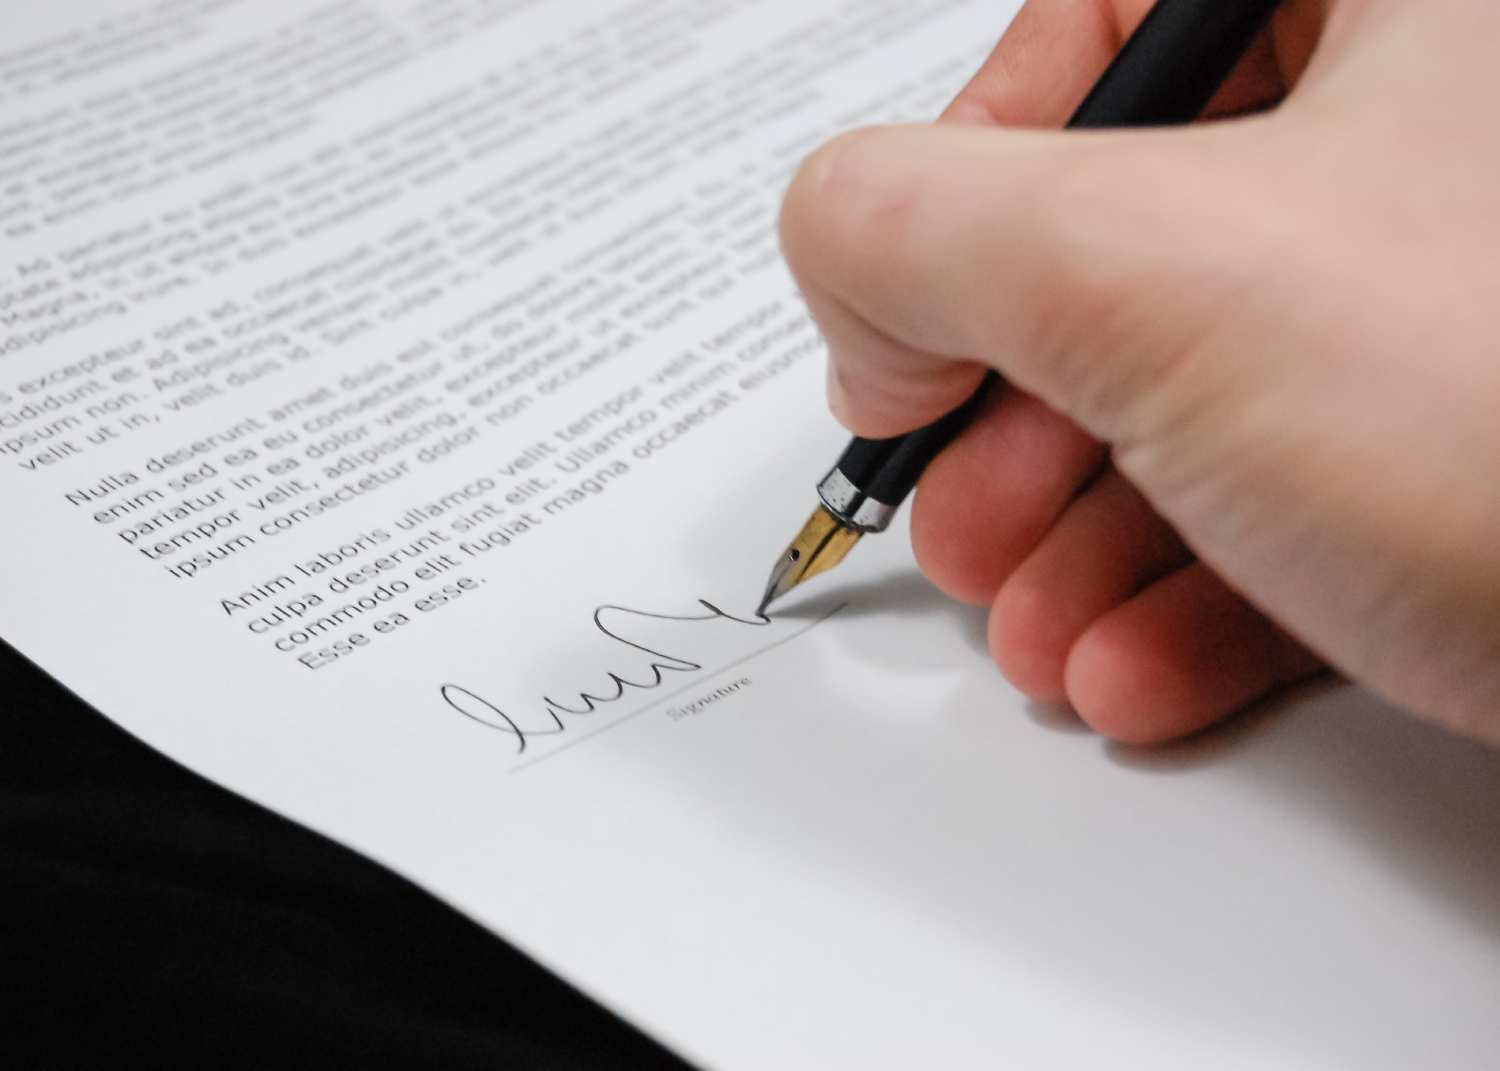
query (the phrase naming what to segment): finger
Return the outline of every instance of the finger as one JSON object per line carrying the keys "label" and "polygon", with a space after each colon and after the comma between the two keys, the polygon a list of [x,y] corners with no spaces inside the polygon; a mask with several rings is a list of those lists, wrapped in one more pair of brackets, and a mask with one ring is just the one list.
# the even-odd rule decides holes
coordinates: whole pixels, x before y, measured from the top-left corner
{"label": "finger", "polygon": [[884,423],[901,423],[910,409],[947,411],[949,397],[968,398],[978,387],[985,368],[975,362],[957,361],[921,351],[874,328],[868,321],[853,314],[831,295],[810,288],[804,291],[803,298],[830,349],[827,367],[827,400],[834,417],[847,426],[853,426],[843,362],[835,358],[835,354],[858,354],[865,367],[877,370],[873,380],[860,384],[860,413],[875,412]]}
{"label": "finger", "polygon": [[[987,60],[945,111],[945,120],[1017,127],[1058,127],[1064,124],[1153,5],[1154,0],[1028,0]],[[1267,105],[1285,94],[1286,85],[1269,32],[1254,45],[1207,108],[1205,115],[1237,114]]]}
{"label": "finger", "polygon": [[1033,698],[1047,702],[1063,702],[1067,697],[1065,670],[1070,650],[1091,625],[1160,577],[1187,564],[1192,558],[1182,541],[1133,486],[1114,469],[1106,469],[1090,487],[1070,503],[1057,522],[999,590],[989,620],[990,649],[1002,671],[1015,686]]}
{"label": "finger", "polygon": [[1005,390],[991,397],[965,432],[930,464],[918,487],[912,514],[912,541],[918,561],[929,578],[951,596],[975,605],[989,605],[1006,579],[1036,547],[1081,486],[1085,484],[1103,461],[1104,449],[1081,430],[1032,397],[1016,390]]}
{"label": "finger", "polygon": [[1224,306],[1241,298],[1234,266],[1256,249],[1254,212],[1231,217],[1222,204],[1236,198],[1243,147],[1227,130],[1075,134],[999,131],[949,125],[875,128],[839,138],[813,156],[792,184],[782,211],[782,239],[788,262],[814,307],[837,306],[869,332],[906,346],[910,360],[879,360],[856,343],[829,339],[842,397],[842,417],[857,433],[878,437],[908,432],[960,404],[972,379],[945,379],[944,360],[982,360],[1103,439],[1140,401],[1139,387],[1156,381],[1197,346]]}
{"label": "finger", "polygon": [[1126,743],[1155,743],[1193,733],[1277,689],[1317,673],[1321,663],[1224,584],[1205,566],[1199,562],[1169,575],[1091,625],[1072,648],[1065,666],[1067,698],[1082,718],[1102,734]]}

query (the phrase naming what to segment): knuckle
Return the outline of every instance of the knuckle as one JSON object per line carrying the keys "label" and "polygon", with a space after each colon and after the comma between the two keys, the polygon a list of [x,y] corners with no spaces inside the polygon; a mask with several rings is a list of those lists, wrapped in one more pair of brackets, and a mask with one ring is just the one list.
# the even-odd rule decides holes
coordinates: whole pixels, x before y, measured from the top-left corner
{"label": "knuckle", "polygon": [[1141,400],[1188,370],[1193,357],[1203,354],[1227,301],[1233,301],[1233,280],[1225,275],[1223,259],[1204,236],[1212,233],[1201,215],[1207,198],[1183,182],[1182,162],[1154,152],[1117,153],[1094,168],[1086,159],[1047,185],[1024,188],[1028,209],[1047,238],[1030,246],[1043,252],[1030,264],[1029,299],[1035,314],[1026,320],[1027,336],[1015,341],[1034,361],[1048,366],[1049,399],[1074,419],[1107,438],[1116,438]]}
{"label": "knuckle", "polygon": [[783,251],[795,275],[812,274],[831,268],[857,267],[866,259],[877,234],[887,239],[917,198],[917,169],[905,165],[891,128],[871,127],[841,134],[811,154],[796,173],[784,200],[779,223]]}

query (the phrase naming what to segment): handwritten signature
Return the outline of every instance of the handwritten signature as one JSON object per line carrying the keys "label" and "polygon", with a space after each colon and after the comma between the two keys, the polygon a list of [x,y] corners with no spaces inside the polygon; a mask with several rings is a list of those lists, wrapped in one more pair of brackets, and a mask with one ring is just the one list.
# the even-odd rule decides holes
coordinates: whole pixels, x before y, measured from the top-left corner
{"label": "handwritten signature", "polygon": [[772,623],[764,614],[750,619],[735,616],[700,598],[699,603],[708,613],[682,616],[656,613],[613,605],[600,606],[594,611],[593,622],[597,630],[614,642],[644,654],[652,660],[640,674],[644,679],[636,680],[614,671],[606,671],[607,687],[598,693],[580,690],[576,700],[560,701],[549,696],[543,696],[536,711],[541,717],[532,724],[533,719],[518,714],[514,717],[494,703],[463,686],[450,683],[441,686],[440,694],[445,703],[455,711],[487,727],[514,736],[518,754],[525,751],[532,737],[566,733],[569,723],[564,717],[585,716],[596,712],[598,707],[619,702],[634,692],[646,692],[662,687],[670,674],[687,674],[702,671],[703,665],[686,657],[655,650],[627,637],[605,623],[604,616],[610,614],[658,621],[703,623],[722,620],[752,627],[763,627]]}

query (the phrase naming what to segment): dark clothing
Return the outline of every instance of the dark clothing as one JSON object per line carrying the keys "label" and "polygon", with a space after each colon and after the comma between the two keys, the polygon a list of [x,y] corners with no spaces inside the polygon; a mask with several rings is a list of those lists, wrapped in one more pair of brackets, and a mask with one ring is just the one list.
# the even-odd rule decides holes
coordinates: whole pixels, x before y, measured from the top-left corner
{"label": "dark clothing", "polygon": [[87,707],[8,648],[0,644],[0,963],[0,1063],[17,1068],[108,1066],[141,1059],[152,1066],[525,1068],[684,1067],[665,1051],[488,933],[393,873],[203,780],[150,749]]}

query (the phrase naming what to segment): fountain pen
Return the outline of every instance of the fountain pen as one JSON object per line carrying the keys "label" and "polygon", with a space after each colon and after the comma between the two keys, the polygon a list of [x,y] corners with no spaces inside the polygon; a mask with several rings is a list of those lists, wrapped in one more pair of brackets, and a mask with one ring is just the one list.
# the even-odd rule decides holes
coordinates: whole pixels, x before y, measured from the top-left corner
{"label": "fountain pen", "polygon": [[[1189,122],[1198,116],[1269,21],[1280,0],[1159,0],[1123,47],[1066,125],[1070,129],[1168,125]],[[966,403],[930,424],[902,436],[875,440],[856,437],[817,487],[819,506],[773,567],[758,613],[763,615],[771,603],[804,582],[840,563],[864,534],[884,531],[930,461],[964,428],[999,377],[991,371]]]}

